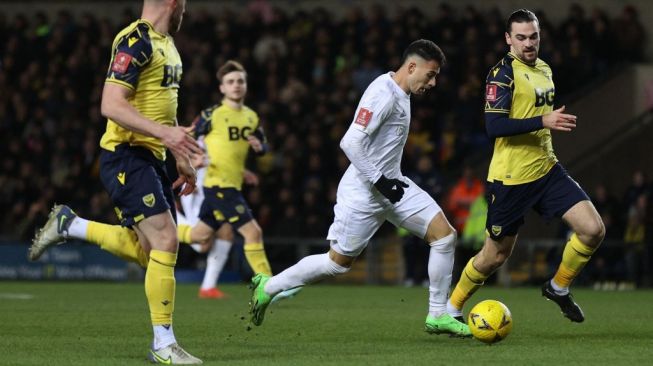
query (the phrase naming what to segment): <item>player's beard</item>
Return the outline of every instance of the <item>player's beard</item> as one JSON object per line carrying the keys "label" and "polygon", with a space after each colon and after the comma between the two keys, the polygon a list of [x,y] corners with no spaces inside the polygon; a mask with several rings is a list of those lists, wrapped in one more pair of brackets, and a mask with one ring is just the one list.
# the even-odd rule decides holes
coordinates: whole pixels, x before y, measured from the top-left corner
{"label": "player's beard", "polygon": [[521,57],[524,62],[534,64],[536,61],[538,57],[538,50],[537,48],[533,48],[532,52],[529,53],[529,57],[531,58],[527,58],[526,54],[527,50],[522,50],[522,52]]}

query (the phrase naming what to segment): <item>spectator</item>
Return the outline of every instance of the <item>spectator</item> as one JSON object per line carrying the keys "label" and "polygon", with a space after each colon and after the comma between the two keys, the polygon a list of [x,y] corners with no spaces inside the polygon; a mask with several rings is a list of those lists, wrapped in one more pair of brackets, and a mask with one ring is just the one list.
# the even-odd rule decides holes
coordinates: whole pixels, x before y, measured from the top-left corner
{"label": "spectator", "polygon": [[470,207],[477,197],[483,194],[484,188],[483,183],[477,178],[473,174],[471,167],[465,166],[463,170],[462,176],[452,188],[447,199],[447,209],[452,220],[452,224],[459,233],[463,233],[466,222],[470,212]]}
{"label": "spectator", "polygon": [[[366,11],[351,5],[340,20],[332,11],[320,8],[285,12],[266,0],[254,0],[236,9],[190,9],[177,40],[184,64],[183,86],[180,93],[179,120],[184,125],[205,105],[215,98],[214,67],[233,57],[245,64],[253,81],[249,103],[259,110],[272,146],[272,154],[252,164],[261,176],[256,213],[261,224],[280,233],[277,223],[293,232],[295,218],[309,219],[315,230],[304,230],[296,235],[319,235],[320,228],[331,222],[329,207],[333,202],[337,178],[348,163],[336,146],[353,117],[357,99],[373,77],[398,65],[397,51],[417,37],[435,38],[450,58],[439,78],[437,91],[427,96],[413,99],[413,131],[406,149],[406,172],[413,171],[437,199],[451,182],[438,173],[460,166],[465,156],[486,152],[488,145],[483,124],[474,111],[482,97],[481,79],[505,48],[499,37],[492,36],[503,32],[502,14],[495,7],[485,12],[472,7],[440,3],[433,18],[417,7],[400,8],[392,18],[384,7],[375,5]],[[104,214],[110,206],[97,177],[98,138],[106,127],[98,106],[114,32],[135,15],[127,8],[117,18],[89,12],[76,15],[71,12],[20,14],[9,18],[0,13],[0,132],[8,142],[0,147],[4,159],[0,166],[0,200],[10,214],[2,222],[2,237],[30,239],[30,228],[44,221],[43,207],[50,208],[52,195],[75,203],[79,214],[114,223],[116,216]],[[556,91],[556,95],[567,92],[624,60],[642,60],[644,31],[635,8],[626,7],[617,20],[597,9],[573,26],[584,9],[572,6],[568,22],[556,26],[540,13],[543,37],[555,39],[555,44],[564,45],[552,64],[556,78],[574,77],[574,82]],[[464,199],[451,206],[457,212],[466,212],[473,199]],[[633,187],[627,199],[629,207],[647,182],[642,176],[642,186]],[[310,195],[284,192],[299,183]],[[583,64],[582,73],[572,71],[579,61]],[[612,53],[610,47],[624,51]]]}
{"label": "spectator", "polygon": [[643,269],[649,267],[647,262],[649,256],[648,249],[646,245],[646,227],[648,211],[648,195],[643,193],[639,195],[628,211],[628,215],[624,237],[624,256],[627,275],[628,287],[641,285],[641,280],[643,276]]}

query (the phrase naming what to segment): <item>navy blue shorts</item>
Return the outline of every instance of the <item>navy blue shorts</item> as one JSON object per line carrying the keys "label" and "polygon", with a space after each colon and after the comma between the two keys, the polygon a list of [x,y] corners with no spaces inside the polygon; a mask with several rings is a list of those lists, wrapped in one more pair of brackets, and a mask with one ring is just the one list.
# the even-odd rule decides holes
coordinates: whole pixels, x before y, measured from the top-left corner
{"label": "navy blue shorts", "polygon": [[100,156],[100,177],[103,184],[114,204],[119,219],[122,226],[130,227],[145,218],[170,210],[174,205],[174,195],[172,189],[172,183],[167,175],[165,163],[157,158],[146,148],[122,144],[117,146],[114,152],[102,149]]}
{"label": "navy blue shorts", "polygon": [[517,234],[519,228],[524,222],[524,217],[527,211],[532,208],[547,220],[556,217],[560,217],[578,202],[590,199],[577,182],[572,179],[560,164],[556,163],[546,175],[539,179],[528,183],[516,185],[505,185],[500,181],[488,182],[486,197],[488,204],[488,212],[486,224],[486,230],[492,239],[497,240],[505,236],[513,236]]}
{"label": "navy blue shorts", "polygon": [[234,188],[204,187],[204,199],[201,206],[199,216],[200,220],[216,230],[225,222],[230,223],[236,230],[253,219],[252,213],[241,192]]}

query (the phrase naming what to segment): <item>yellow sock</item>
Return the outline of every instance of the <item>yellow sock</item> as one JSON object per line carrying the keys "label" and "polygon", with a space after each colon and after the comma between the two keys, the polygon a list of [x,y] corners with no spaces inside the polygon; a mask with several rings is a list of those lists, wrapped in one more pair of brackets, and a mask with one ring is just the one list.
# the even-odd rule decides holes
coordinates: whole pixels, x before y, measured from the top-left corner
{"label": "yellow sock", "polygon": [[563,251],[562,260],[553,280],[557,285],[564,288],[569,287],[571,283],[577,276],[589,260],[596,249],[588,246],[581,242],[575,232],[570,238]]}
{"label": "yellow sock", "polygon": [[469,260],[461,274],[460,280],[458,282],[451,295],[450,300],[451,303],[456,309],[461,310],[466,302],[484,282],[489,276],[482,273],[475,269],[473,265],[474,257]]}
{"label": "yellow sock", "polygon": [[272,275],[271,267],[269,263],[262,243],[244,243],[244,252],[247,260],[254,273],[263,273],[268,275]]}
{"label": "yellow sock", "polygon": [[176,263],[177,254],[153,249],[150,252],[150,258],[145,277],[145,290],[151,315],[152,325],[167,325],[172,324],[172,315],[174,310],[175,294],[175,286],[174,267]]}
{"label": "yellow sock", "polygon": [[148,256],[143,250],[139,243],[136,232],[130,229],[116,225],[111,225],[89,221],[86,236],[87,241],[97,244],[104,250],[123,259],[137,263],[146,269],[149,260]]}
{"label": "yellow sock", "polygon": [[179,240],[181,243],[190,244],[192,243],[191,238],[191,233],[192,227],[188,225],[184,225],[182,224],[177,226],[178,236]]}

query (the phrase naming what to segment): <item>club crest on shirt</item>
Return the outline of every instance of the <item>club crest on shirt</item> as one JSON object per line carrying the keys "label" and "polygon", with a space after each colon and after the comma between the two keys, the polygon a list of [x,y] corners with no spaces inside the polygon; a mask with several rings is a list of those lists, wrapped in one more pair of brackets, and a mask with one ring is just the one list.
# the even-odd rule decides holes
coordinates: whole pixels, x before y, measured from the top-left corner
{"label": "club crest on shirt", "polygon": [[360,108],[359,112],[356,117],[354,123],[355,123],[364,127],[367,127],[371,119],[373,112],[365,108]]}

